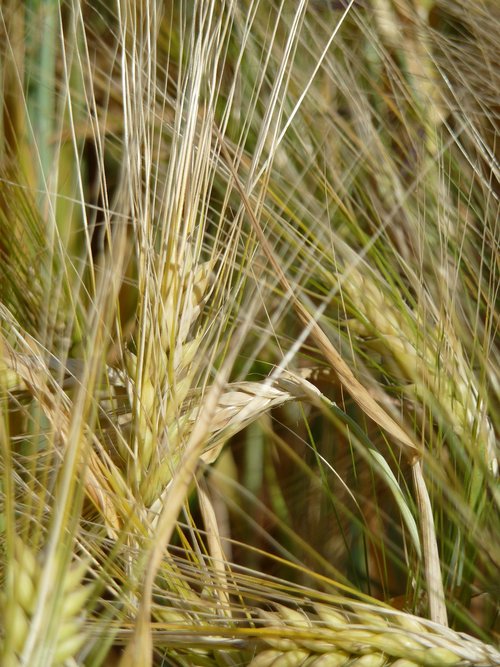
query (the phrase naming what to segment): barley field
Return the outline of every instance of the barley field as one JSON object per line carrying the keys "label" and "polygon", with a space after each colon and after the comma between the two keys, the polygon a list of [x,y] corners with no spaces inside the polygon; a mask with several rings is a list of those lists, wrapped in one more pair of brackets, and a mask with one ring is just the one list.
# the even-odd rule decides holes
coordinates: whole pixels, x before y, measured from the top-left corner
{"label": "barley field", "polygon": [[0,666],[5,667],[335,667],[492,666],[500,664],[499,308],[500,138],[500,4],[489,0],[0,0]]}

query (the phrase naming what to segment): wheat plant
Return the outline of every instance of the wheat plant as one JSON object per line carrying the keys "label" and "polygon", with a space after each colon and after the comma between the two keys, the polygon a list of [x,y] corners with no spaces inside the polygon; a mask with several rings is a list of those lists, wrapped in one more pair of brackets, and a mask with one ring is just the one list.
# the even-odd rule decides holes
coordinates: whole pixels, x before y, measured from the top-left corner
{"label": "wheat plant", "polygon": [[9,667],[262,666],[499,665],[500,495],[498,481],[499,99],[500,75],[496,65],[500,12],[495,0],[224,0],[162,1],[2,0],[0,10],[0,663]]}

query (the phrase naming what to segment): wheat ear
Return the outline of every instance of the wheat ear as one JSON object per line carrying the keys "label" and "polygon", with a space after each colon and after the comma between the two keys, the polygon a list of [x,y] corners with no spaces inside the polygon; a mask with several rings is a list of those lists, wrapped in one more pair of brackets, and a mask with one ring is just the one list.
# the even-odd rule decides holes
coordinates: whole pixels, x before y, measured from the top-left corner
{"label": "wheat ear", "polygon": [[7,570],[5,574],[5,587],[0,600],[1,615],[3,619],[4,636],[0,646],[1,664],[6,667],[15,667],[27,664],[23,658],[26,642],[31,632],[31,620],[36,612],[38,592],[42,579],[47,576],[52,577],[51,592],[46,602],[46,608],[52,611],[46,617],[46,623],[35,639],[29,664],[49,664],[55,667],[65,664],[67,659],[76,655],[83,645],[85,638],[84,624],[85,618],[84,609],[91,590],[91,586],[82,584],[82,580],[87,568],[87,563],[75,563],[65,570],[61,581],[59,568],[57,562],[51,563],[46,572],[44,567],[27,544],[17,537],[14,543],[13,553],[7,562]]}
{"label": "wheat ear", "polygon": [[261,637],[265,648],[257,653],[251,662],[249,667],[288,666],[343,666],[370,667],[390,665],[400,667],[431,667],[489,665],[499,664],[500,654],[495,648],[471,637],[411,615],[362,603],[350,603],[339,608],[324,604],[315,604],[313,613],[276,604],[276,611],[259,611],[263,624]]}
{"label": "wheat ear", "polygon": [[[479,455],[480,465],[494,476],[498,475],[498,456],[493,426],[488,418],[485,402],[482,398],[459,341],[448,327],[445,331],[445,336],[440,335],[440,322],[425,323],[421,318],[412,324],[413,317],[411,313],[403,314],[394,306],[394,299],[387,297],[374,277],[364,274],[357,267],[349,267],[349,278],[343,282],[343,290],[356,304],[359,314],[358,318],[349,322],[350,330],[366,340],[366,344],[381,354],[383,363],[387,370],[408,383],[405,389],[406,396],[425,402],[433,401],[437,403],[442,414],[453,427],[456,435],[464,441],[474,443],[477,451],[470,453],[473,460]],[[425,341],[416,333],[425,329]],[[444,338],[446,345],[440,344],[439,338]],[[471,501],[474,505],[478,497],[472,497]],[[480,491],[476,487],[472,493]]]}

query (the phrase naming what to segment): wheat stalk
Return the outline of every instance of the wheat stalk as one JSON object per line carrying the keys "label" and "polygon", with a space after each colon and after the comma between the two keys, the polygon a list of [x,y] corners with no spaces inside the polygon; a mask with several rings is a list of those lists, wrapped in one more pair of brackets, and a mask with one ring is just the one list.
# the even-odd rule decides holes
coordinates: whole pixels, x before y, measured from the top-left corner
{"label": "wheat stalk", "polygon": [[[355,305],[356,318],[348,321],[349,332],[359,337],[361,344],[380,355],[382,367],[402,389],[404,395],[418,406],[429,405],[436,415],[447,424],[451,424],[456,436],[467,448],[471,463],[471,483],[468,489],[468,504],[480,513],[485,504],[489,479],[494,480],[498,474],[498,456],[493,426],[488,416],[486,405],[478,390],[474,376],[465,360],[460,343],[448,327],[446,331],[446,347],[439,342],[443,337],[437,327],[425,323],[411,312],[398,310],[380,286],[381,281],[355,265],[349,267],[342,285],[344,295]],[[432,595],[436,592],[444,600],[437,549],[433,547],[435,531],[431,505],[426,499],[427,495],[422,474],[416,480],[417,498],[421,497],[421,521],[426,548],[431,548],[434,554],[428,561],[433,564],[427,572],[428,591]],[[464,553],[457,555],[458,562],[464,562]],[[420,333],[425,327],[426,333],[424,340]]]}

